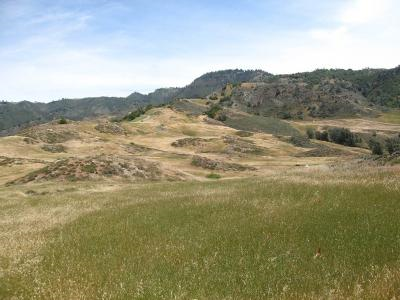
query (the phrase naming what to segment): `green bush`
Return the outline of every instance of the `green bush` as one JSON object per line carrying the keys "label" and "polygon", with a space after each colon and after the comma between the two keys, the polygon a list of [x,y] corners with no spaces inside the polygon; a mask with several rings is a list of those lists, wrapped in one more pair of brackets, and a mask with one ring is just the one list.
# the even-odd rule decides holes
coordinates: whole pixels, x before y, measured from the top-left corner
{"label": "green bush", "polygon": [[315,135],[316,139],[318,140],[325,141],[329,141],[329,136],[327,131],[321,131],[323,132],[317,131],[316,130]]}
{"label": "green bush", "polygon": [[214,94],[215,95],[210,96],[209,99],[214,101],[217,100],[218,100],[218,96]]}
{"label": "green bush", "polygon": [[68,122],[63,116],[58,122],[58,124],[63,125],[67,124]]}
{"label": "green bush", "polygon": [[355,147],[357,142],[358,142],[357,136],[348,129],[346,128],[332,128],[328,129],[329,139],[329,140],[337,144],[339,144],[351,147]]}
{"label": "green bush", "polygon": [[217,119],[219,121],[223,122],[227,120],[227,116],[224,114],[222,114],[218,116]]}
{"label": "green bush", "polygon": [[300,147],[307,148],[312,146],[312,144],[307,136],[295,135],[297,136],[292,136],[289,138],[289,142],[295,146]]}
{"label": "green bush", "polygon": [[368,145],[369,143],[369,147],[372,152],[372,154],[377,155],[383,155],[383,148],[380,142],[375,139],[370,139]]}
{"label": "green bush", "polygon": [[222,109],[223,108],[219,105],[213,105],[209,110],[204,113],[210,118],[215,119],[217,115]]}
{"label": "green bush", "polygon": [[145,114],[146,110],[140,107],[138,109],[134,111],[129,113],[129,114],[124,117],[123,118],[124,121],[132,121],[144,114]]}
{"label": "green bush", "polygon": [[309,127],[309,128],[306,129],[306,133],[309,139],[315,139],[316,135],[315,129]]}
{"label": "green bush", "polygon": [[400,137],[397,137],[393,138],[388,138],[386,141],[386,148],[389,153],[390,154],[397,153],[395,152],[400,152]]}

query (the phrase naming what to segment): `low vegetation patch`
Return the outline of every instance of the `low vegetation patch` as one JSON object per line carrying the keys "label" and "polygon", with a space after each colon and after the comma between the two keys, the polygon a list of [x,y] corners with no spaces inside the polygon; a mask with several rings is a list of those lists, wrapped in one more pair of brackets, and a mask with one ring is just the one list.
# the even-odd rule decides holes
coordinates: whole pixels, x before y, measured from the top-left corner
{"label": "low vegetation patch", "polygon": [[63,180],[72,181],[94,179],[104,177],[119,177],[136,179],[159,180],[165,178],[170,179],[174,178],[166,176],[158,164],[141,159],[135,158],[128,158],[112,156],[97,156],[82,159],[78,158],[70,158],[57,161],[43,168],[33,172],[19,179],[9,183],[10,184],[20,184],[34,181],[55,180]]}
{"label": "low vegetation patch", "polygon": [[194,156],[192,159],[192,165],[194,166],[212,170],[231,171],[238,171],[255,170],[255,168],[235,163],[230,163],[218,160],[214,160],[204,157],[198,156]]}
{"label": "low vegetation patch", "polygon": [[194,138],[183,138],[185,139],[180,139],[176,141],[171,144],[174,147],[179,147],[177,148],[186,147],[199,147],[203,146],[208,143],[216,141],[216,139],[212,139]]}
{"label": "low vegetation patch", "polygon": [[234,136],[224,136],[223,139],[224,143],[227,145],[225,151],[223,152],[230,154],[240,153],[245,154],[261,155],[266,153],[266,149],[261,147],[257,146],[253,141],[239,138]]}
{"label": "low vegetation patch", "polygon": [[250,115],[245,117],[241,116],[228,117],[224,122],[226,125],[241,131],[262,132],[275,135],[290,136],[294,136],[300,134],[299,131],[286,122],[275,118]]}
{"label": "low vegetation patch", "polygon": [[246,154],[261,155],[266,153],[266,149],[258,146],[252,141],[247,140],[239,138],[235,136],[225,136],[221,139],[211,138],[210,139],[198,138],[188,138],[180,139],[170,144],[175,147],[182,148],[182,147],[191,148],[195,150],[199,153],[224,153],[232,155],[237,154]]}
{"label": "low vegetation patch", "polygon": [[285,137],[280,139],[291,144],[297,147],[307,148],[311,148],[315,147],[315,146],[307,136],[300,135],[296,135],[288,138]]}
{"label": "low vegetation patch", "polygon": [[122,118],[120,121],[133,121],[143,115],[150,110],[159,106],[148,105],[145,107],[140,107],[136,109],[137,110],[131,112]]}
{"label": "low vegetation patch", "polygon": [[296,155],[296,157],[344,157],[354,155],[351,152],[335,148],[329,147],[325,145],[316,145],[314,149],[306,151]]}
{"label": "low vegetation patch", "polygon": [[386,148],[389,154],[392,154],[400,152],[400,132],[399,135],[395,137],[389,138],[386,141]]}
{"label": "low vegetation patch", "polygon": [[341,128],[333,127],[323,131],[317,131],[313,132],[312,130],[307,131],[308,136],[314,135],[316,140],[326,141],[346,146],[351,147],[355,147],[363,142],[362,141],[361,137],[346,128]]}
{"label": "low vegetation patch", "polygon": [[250,137],[254,135],[254,133],[252,132],[247,131],[243,131],[239,130],[241,131],[237,131],[235,134],[240,137]]}
{"label": "low vegetation patch", "polygon": [[220,175],[215,173],[211,173],[207,175],[206,178],[211,179],[220,179],[223,177]]}
{"label": "low vegetation patch", "polygon": [[79,133],[72,130],[64,129],[64,126],[57,128],[47,128],[44,126],[39,126],[27,129],[18,134],[27,138],[38,141],[41,141],[48,144],[57,144],[66,142],[70,140],[79,139]]}
{"label": "low vegetation patch", "polygon": [[95,126],[95,129],[99,132],[109,134],[119,135],[123,135],[127,134],[126,130],[118,124],[110,122],[104,122],[106,123],[102,123]]}
{"label": "low vegetation patch", "polygon": [[58,122],[58,124],[63,125],[68,124],[68,122],[65,118],[61,118]]}
{"label": "low vegetation patch", "polygon": [[66,152],[66,147],[60,144],[45,144],[41,146],[41,149],[48,152],[55,153],[61,153]]}
{"label": "low vegetation patch", "polygon": [[6,166],[21,165],[29,163],[40,164],[46,163],[42,160],[38,159],[17,158],[14,157],[0,156],[0,166]]}
{"label": "low vegetation patch", "polygon": [[132,142],[124,146],[125,150],[125,151],[132,154],[142,154],[152,150],[153,149],[140,145],[136,144]]}

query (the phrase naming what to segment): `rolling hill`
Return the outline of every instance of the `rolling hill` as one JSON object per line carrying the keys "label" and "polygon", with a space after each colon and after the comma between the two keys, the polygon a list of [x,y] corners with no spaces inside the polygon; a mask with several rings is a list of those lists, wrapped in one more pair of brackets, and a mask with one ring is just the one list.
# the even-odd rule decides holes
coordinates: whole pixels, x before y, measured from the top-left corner
{"label": "rolling hill", "polygon": [[358,71],[348,70],[317,70],[313,72],[284,75],[275,75],[259,70],[228,70],[208,73],[198,78],[188,85],[182,88],[162,88],[146,95],[135,92],[125,98],[109,97],[101,97],[78,99],[64,99],[47,103],[35,103],[24,101],[16,103],[6,102],[0,102],[0,136],[13,134],[31,125],[44,123],[62,117],[73,120],[80,120],[102,116],[121,116],[142,106],[166,103],[176,99],[204,98],[209,96],[213,98],[218,96],[222,105],[239,109],[252,114],[276,117],[284,119],[297,119],[360,116],[376,116],[382,111],[400,107],[400,67],[388,70],[380,69],[367,69]]}

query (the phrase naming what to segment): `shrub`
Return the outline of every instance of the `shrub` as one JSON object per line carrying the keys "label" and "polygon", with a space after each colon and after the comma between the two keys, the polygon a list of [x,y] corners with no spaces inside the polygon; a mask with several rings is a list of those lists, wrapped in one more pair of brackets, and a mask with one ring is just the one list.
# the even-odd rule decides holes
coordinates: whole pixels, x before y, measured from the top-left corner
{"label": "shrub", "polygon": [[220,112],[222,109],[223,108],[219,105],[213,105],[209,110],[204,113],[210,118],[215,119],[219,111]]}
{"label": "shrub", "polygon": [[370,139],[368,145],[369,143],[369,147],[372,152],[372,154],[377,155],[383,155],[383,149],[381,143],[375,139]]}
{"label": "shrub", "polygon": [[316,135],[315,129],[311,128],[307,128],[306,131],[306,133],[309,139],[315,139]]}
{"label": "shrub", "polygon": [[227,120],[227,116],[224,114],[222,114],[218,116],[217,119],[219,121],[223,122]]}
{"label": "shrub", "polygon": [[138,109],[134,111],[129,113],[129,114],[124,117],[123,118],[124,121],[132,121],[144,114],[146,112],[143,108],[139,107]]}
{"label": "shrub", "polygon": [[400,152],[400,137],[397,137],[393,138],[388,138],[386,141],[386,148],[389,153],[390,154],[397,153],[395,152]]}
{"label": "shrub", "polygon": [[221,104],[228,103],[231,101],[231,97],[229,96],[224,96],[220,101]]}
{"label": "shrub", "polygon": [[214,94],[213,95],[209,97],[209,99],[214,101],[217,100],[218,100],[218,96]]}
{"label": "shrub", "polygon": [[316,139],[318,140],[325,141],[329,141],[329,136],[327,131],[321,131],[323,132],[317,131],[316,130],[315,135]]}
{"label": "shrub", "polygon": [[278,115],[279,118],[287,120],[290,119],[292,119],[292,117],[291,113],[284,111],[283,112],[279,112]]}
{"label": "shrub", "polygon": [[331,128],[327,130],[329,135],[329,140],[337,144],[346,145],[344,146],[354,147],[358,141],[357,136],[348,129],[346,128]]}
{"label": "shrub", "polygon": [[68,123],[68,122],[63,116],[58,122],[58,124],[63,125]]}
{"label": "shrub", "polygon": [[289,138],[289,142],[295,146],[299,147],[308,148],[306,147],[311,147],[312,145],[309,138],[307,136],[303,136],[297,135],[296,136],[292,136]]}

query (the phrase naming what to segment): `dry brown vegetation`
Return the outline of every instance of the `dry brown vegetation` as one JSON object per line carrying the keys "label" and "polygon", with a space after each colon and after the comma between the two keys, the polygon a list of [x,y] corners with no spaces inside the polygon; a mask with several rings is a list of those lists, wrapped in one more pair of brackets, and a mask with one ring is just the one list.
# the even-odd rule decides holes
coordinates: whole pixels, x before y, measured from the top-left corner
{"label": "dry brown vegetation", "polygon": [[[129,295],[145,298],[289,298],[389,298],[399,295],[399,263],[394,233],[400,228],[397,221],[400,190],[400,168],[395,157],[388,163],[382,158],[370,158],[368,150],[313,140],[307,148],[294,145],[287,136],[237,130],[198,114],[191,115],[169,108],[155,108],[133,122],[111,123],[105,120],[45,124],[24,131],[18,136],[0,138],[0,298],[125,298]],[[291,122],[298,128],[334,126],[347,127],[356,132],[369,132],[375,130],[384,135],[400,130],[399,126],[372,121],[346,119],[309,122]],[[320,255],[314,259],[316,251],[320,248]]]}
{"label": "dry brown vegetation", "polygon": [[[72,122],[62,125],[55,122],[38,126],[24,131],[19,136],[0,138],[0,154],[8,159],[16,159],[19,163],[9,163],[5,165],[0,165],[0,184],[24,177],[31,173],[59,160],[68,159],[84,160],[94,156],[111,156],[116,160],[132,156],[158,163],[161,170],[180,170],[188,178],[203,180],[207,174],[207,170],[192,165],[192,157],[199,154],[203,157],[212,160],[250,166],[257,168],[252,175],[262,176],[273,171],[295,166],[320,166],[331,164],[338,160],[338,155],[344,153],[350,154],[346,156],[340,156],[340,161],[345,157],[351,158],[369,152],[362,149],[339,146],[328,143],[319,149],[307,149],[295,146],[270,134],[262,133],[250,133],[233,129],[222,124],[210,124],[205,116],[191,116],[184,113],[167,108],[157,108],[150,111],[133,122],[111,123],[105,120],[95,121]],[[226,171],[225,178],[246,177],[250,174]],[[368,120],[368,128],[372,126]]]}

